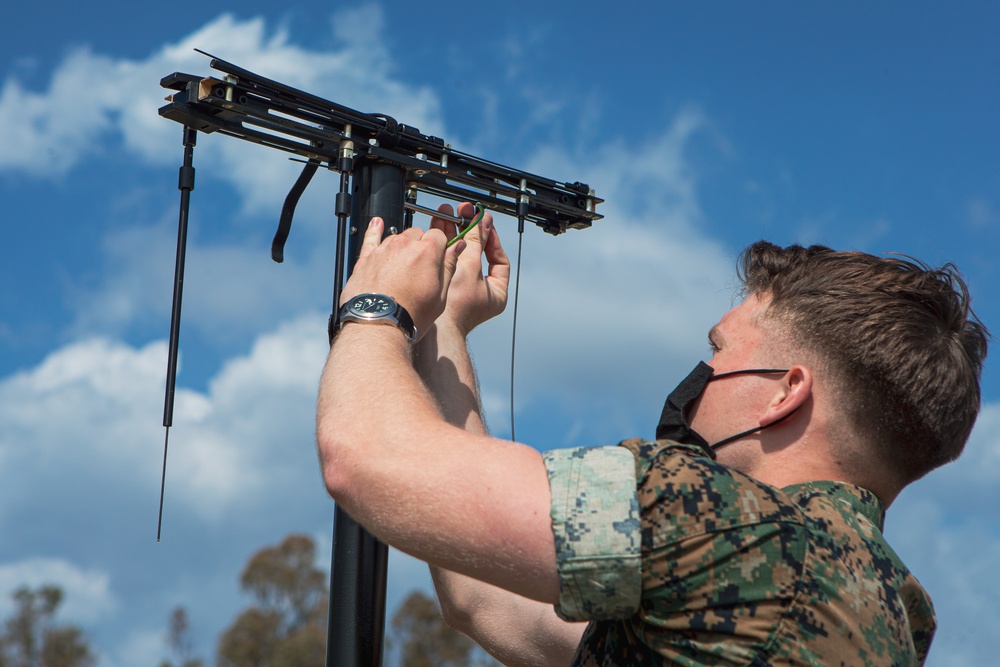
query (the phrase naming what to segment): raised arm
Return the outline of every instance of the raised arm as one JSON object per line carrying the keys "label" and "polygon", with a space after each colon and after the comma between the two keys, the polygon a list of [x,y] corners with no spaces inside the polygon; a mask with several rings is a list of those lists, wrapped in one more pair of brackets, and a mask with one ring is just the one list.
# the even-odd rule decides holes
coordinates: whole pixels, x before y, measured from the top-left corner
{"label": "raised arm", "polygon": [[[540,455],[530,447],[493,439],[455,427],[441,418],[437,403],[413,367],[413,347],[400,328],[375,324],[347,323],[337,335],[322,375],[317,413],[317,438],[321,467],[328,490],[338,503],[379,539],[425,561],[550,604],[558,599],[559,586],[549,511],[550,498],[546,471]],[[386,293],[409,311],[419,331],[426,331],[443,310],[448,287],[464,242],[445,250],[446,236],[439,230],[410,229],[381,243],[382,221],[375,218],[366,235],[361,256],[344,290],[345,301],[361,293]]]}
{"label": "raised arm", "polygon": [[[510,265],[490,216],[486,213],[482,225],[465,236],[469,245],[458,260],[456,271],[449,290],[446,309],[416,348],[415,367],[436,399],[445,418],[452,424],[478,435],[485,435],[475,371],[467,348],[466,337],[479,324],[501,313],[506,305]],[[445,618],[449,624],[471,637],[505,665],[569,665],[585,627],[584,623],[568,623],[557,617],[552,604],[532,600],[473,578],[431,565],[431,573]],[[451,224],[436,218],[432,224],[450,238],[456,232]],[[466,216],[471,215],[471,206],[466,204],[459,212]],[[481,256],[485,258],[488,269],[483,273]],[[443,205],[442,210],[450,214],[450,206]]]}

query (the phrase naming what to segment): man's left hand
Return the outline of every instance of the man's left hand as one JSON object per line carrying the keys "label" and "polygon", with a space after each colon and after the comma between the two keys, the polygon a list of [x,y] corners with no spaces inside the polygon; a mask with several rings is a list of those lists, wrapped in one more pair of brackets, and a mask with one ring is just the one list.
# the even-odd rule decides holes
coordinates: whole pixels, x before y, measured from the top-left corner
{"label": "man's left hand", "polygon": [[[467,243],[467,249],[458,260],[456,270],[448,292],[446,308],[438,323],[457,327],[459,333],[464,337],[480,324],[502,313],[507,303],[510,262],[501,244],[490,213],[484,211],[482,219],[476,228],[470,230],[463,240]],[[444,218],[433,217],[430,227],[441,230],[449,239],[457,235],[458,230],[454,223]],[[475,212],[474,206],[467,202],[458,206],[459,215],[471,218]],[[452,206],[443,203],[438,210],[449,216],[453,215]],[[482,259],[486,260],[487,268],[484,274]]]}

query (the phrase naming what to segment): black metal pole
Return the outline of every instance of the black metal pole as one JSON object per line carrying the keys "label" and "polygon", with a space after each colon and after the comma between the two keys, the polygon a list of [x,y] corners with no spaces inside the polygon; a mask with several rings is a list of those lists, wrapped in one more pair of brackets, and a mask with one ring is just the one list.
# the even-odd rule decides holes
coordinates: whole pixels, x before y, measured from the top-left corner
{"label": "black metal pole", "polygon": [[195,170],[193,166],[193,154],[197,139],[197,130],[184,125],[182,142],[184,147],[183,162],[179,170],[178,185],[181,194],[180,199],[178,226],[178,234],[175,257],[175,270],[168,350],[168,360],[165,389],[163,423],[165,430],[159,507],[156,540],[160,541],[162,524],[169,431],[172,426],[178,359],[180,325],[190,202],[190,195],[195,185]]}
{"label": "black metal pole", "polygon": [[[326,657],[326,667],[380,667],[384,632],[386,579],[388,552],[387,547],[364,529],[338,505],[335,510],[333,551],[331,568],[330,603]],[[353,270],[368,223],[374,215],[383,218],[387,235],[403,231],[404,211],[404,169],[370,160],[355,160],[347,271],[349,275]],[[337,312],[340,303],[333,303],[333,313]]]}

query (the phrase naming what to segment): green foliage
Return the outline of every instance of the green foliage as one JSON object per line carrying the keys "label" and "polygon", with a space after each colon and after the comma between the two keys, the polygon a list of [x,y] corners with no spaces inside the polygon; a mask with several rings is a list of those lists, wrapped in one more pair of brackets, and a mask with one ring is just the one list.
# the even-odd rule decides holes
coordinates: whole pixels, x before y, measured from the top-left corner
{"label": "green foliage", "polygon": [[0,667],[89,667],[96,662],[87,641],[80,628],[72,625],[55,625],[54,617],[63,599],[63,591],[58,586],[46,585],[34,590],[24,587],[19,588],[13,595],[16,607],[14,614],[4,621],[3,631],[0,635]]}
{"label": "green foliage", "polygon": [[328,598],[325,574],[315,567],[315,544],[310,537],[303,535],[289,535],[279,545],[263,548],[252,556],[241,576],[242,589],[254,596],[255,603],[241,613],[220,638],[217,654],[217,667],[295,667],[320,666],[324,663]]}
{"label": "green foliage", "polygon": [[[315,566],[316,546],[310,536],[290,535],[279,544],[263,548],[251,556],[241,575],[241,588],[252,596],[254,602],[241,612],[219,638],[216,656],[216,667],[321,667],[325,662],[327,633],[328,593],[326,574]],[[473,641],[446,625],[434,598],[416,590],[408,596],[392,618],[387,646],[400,648],[397,663],[404,667],[499,667]],[[191,657],[187,615],[181,607],[171,615],[168,643],[175,661],[163,661],[160,667],[202,667],[202,661]],[[0,667],[10,667],[1,662]]]}

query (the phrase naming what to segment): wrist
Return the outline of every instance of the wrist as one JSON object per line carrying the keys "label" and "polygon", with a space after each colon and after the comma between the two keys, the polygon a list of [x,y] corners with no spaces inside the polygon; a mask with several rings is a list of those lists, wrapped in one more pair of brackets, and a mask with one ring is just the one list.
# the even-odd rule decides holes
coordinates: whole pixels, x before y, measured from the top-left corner
{"label": "wrist", "polygon": [[412,361],[414,346],[402,329],[392,326],[373,326],[359,322],[343,322],[333,342],[333,348],[341,351],[345,348],[357,347],[364,350],[357,353],[368,358],[378,355],[399,355]]}
{"label": "wrist", "polygon": [[449,317],[447,312],[435,320],[434,325],[437,331],[438,338],[449,341],[456,340],[465,341],[476,327],[476,324],[470,324],[458,318]]}
{"label": "wrist", "polygon": [[458,320],[450,317],[445,313],[436,320],[433,327],[437,331],[438,335],[453,336],[464,338],[469,334],[474,327],[466,326]]}
{"label": "wrist", "polygon": [[336,330],[331,330],[331,338],[342,327],[348,323],[376,324],[393,326],[403,331],[409,342],[414,343],[418,338],[418,331],[408,311],[392,297],[381,293],[369,292],[359,294],[345,301],[338,310],[336,317]]}

